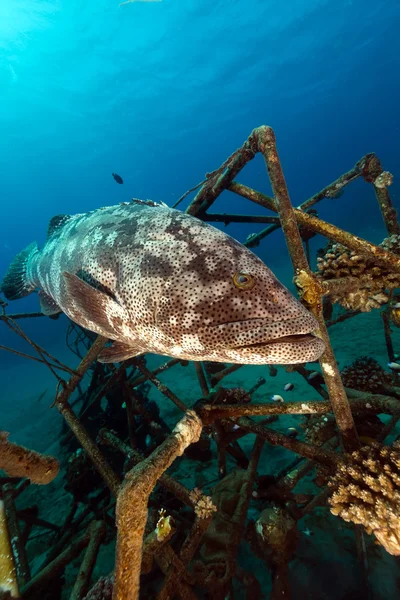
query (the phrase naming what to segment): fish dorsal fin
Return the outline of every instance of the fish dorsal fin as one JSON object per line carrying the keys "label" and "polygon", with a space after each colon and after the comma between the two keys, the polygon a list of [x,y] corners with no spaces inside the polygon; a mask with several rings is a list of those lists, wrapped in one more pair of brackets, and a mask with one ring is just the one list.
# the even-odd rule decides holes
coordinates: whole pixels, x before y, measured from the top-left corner
{"label": "fish dorsal fin", "polygon": [[52,236],[54,232],[60,229],[67,221],[71,219],[72,216],[67,214],[59,214],[52,217],[49,223],[47,231],[47,239],[48,239]]}
{"label": "fish dorsal fin", "polygon": [[100,353],[97,360],[102,363],[110,363],[121,362],[129,358],[137,356],[144,352],[128,344],[121,342],[114,342],[111,346],[103,349]]}

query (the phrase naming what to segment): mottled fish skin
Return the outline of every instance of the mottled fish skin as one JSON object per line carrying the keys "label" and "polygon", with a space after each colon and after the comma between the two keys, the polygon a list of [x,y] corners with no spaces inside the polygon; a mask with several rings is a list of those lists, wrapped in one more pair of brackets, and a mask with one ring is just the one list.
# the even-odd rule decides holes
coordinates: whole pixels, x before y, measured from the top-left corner
{"label": "mottled fish skin", "polygon": [[[316,320],[275,277],[262,261],[248,249],[226,234],[194,217],[163,205],[152,206],[141,203],[124,203],[73,216],[55,230],[40,253],[34,255],[28,267],[30,284],[40,288],[77,324],[127,346],[126,356],[149,352],[191,360],[204,360],[245,364],[302,363],[319,359],[325,346],[319,338],[307,335],[318,327]],[[239,289],[233,281],[238,272],[250,275],[254,283],[252,289]],[[71,294],[73,282],[67,274],[75,274],[92,286]],[[92,305],[86,292],[94,289]],[[299,336],[279,341],[284,336]]]}

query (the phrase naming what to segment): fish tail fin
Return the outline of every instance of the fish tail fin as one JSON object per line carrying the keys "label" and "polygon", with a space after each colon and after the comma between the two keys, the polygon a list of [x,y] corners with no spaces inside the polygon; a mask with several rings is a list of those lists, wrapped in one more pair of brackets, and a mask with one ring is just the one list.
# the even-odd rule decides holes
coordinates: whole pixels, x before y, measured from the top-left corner
{"label": "fish tail fin", "polygon": [[39,250],[36,242],[33,242],[18,254],[14,258],[4,278],[0,284],[0,290],[8,300],[13,300],[21,298],[28,295],[35,290],[37,286],[32,280],[30,267],[33,259],[39,252]]}

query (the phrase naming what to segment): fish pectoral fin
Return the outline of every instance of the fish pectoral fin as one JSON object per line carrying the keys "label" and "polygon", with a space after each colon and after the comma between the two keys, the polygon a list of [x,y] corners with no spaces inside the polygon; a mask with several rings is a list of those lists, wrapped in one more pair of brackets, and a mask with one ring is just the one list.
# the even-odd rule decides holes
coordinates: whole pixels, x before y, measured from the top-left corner
{"label": "fish pectoral fin", "polygon": [[58,314],[62,312],[62,310],[53,299],[52,297],[47,294],[42,290],[40,290],[38,295],[40,304],[41,311],[44,315],[48,316],[52,316]]}
{"label": "fish pectoral fin", "polygon": [[64,271],[63,275],[66,288],[66,299],[65,303],[67,315],[73,320],[82,326],[90,330],[112,339],[116,339],[122,335],[124,325],[128,325],[130,320],[128,312],[114,298],[103,292],[93,287],[75,275]]}
{"label": "fish pectoral fin", "polygon": [[121,362],[127,359],[140,355],[144,350],[139,350],[133,346],[125,343],[116,341],[109,347],[103,349],[98,356],[97,360],[102,363],[110,363]]}

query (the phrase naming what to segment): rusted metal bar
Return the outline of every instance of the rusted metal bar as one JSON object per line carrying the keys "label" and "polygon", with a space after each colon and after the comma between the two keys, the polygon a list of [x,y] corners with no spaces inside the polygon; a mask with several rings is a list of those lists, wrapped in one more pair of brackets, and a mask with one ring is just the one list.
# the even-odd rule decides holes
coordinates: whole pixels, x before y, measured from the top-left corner
{"label": "rusted metal bar", "polygon": [[270,216],[248,215],[235,214],[217,213],[206,213],[201,219],[208,222],[221,222],[227,225],[230,223],[272,223],[279,226],[280,221],[278,217]]}
{"label": "rusted metal bar", "polygon": [[216,177],[208,179],[199,191],[185,212],[195,216],[200,216],[205,213],[222,191],[227,188],[234,178],[250,160],[252,160],[257,152],[256,140],[252,133],[240,148],[231,155],[221,168],[216,171]]}
{"label": "rusted metal bar", "polygon": [[110,490],[114,496],[117,496],[120,485],[120,480],[107,461],[98,447],[88,434],[85,428],[79,419],[72,410],[68,402],[65,400],[61,403],[56,403],[57,408],[64,418],[88,455],[93,463],[96,469],[102,477]]}
{"label": "rusted metal bar", "polygon": [[203,397],[207,397],[209,393],[209,388],[204,371],[203,366],[204,365],[200,362],[197,361],[194,363],[196,372]]}
{"label": "rusted metal bar", "polygon": [[386,310],[381,313],[384,328],[384,332],[386,347],[388,355],[389,362],[395,362],[395,355],[391,335],[390,320],[388,312]]}
{"label": "rusted metal bar", "polygon": [[44,317],[45,315],[41,312],[34,312],[32,313],[24,313],[4,314],[0,314],[0,320],[5,320],[7,319],[16,320],[24,318],[31,318]]}
{"label": "rusted metal bar", "polygon": [[16,568],[16,558],[13,552],[11,542],[11,534],[9,531],[4,503],[2,499],[0,499],[0,595],[2,594],[7,598],[20,598]]}
{"label": "rusted metal bar", "polygon": [[365,180],[372,183],[384,222],[389,236],[400,234],[400,227],[397,218],[397,212],[393,206],[387,187],[391,185],[393,178],[391,174],[387,172],[384,172],[380,161],[376,155],[372,155],[368,163],[368,167],[365,171],[364,176]]}
{"label": "rusted metal bar", "polygon": [[304,274],[307,278],[307,283],[313,291],[315,314],[319,323],[319,334],[325,345],[325,350],[320,360],[321,369],[323,374],[338,426],[343,442],[344,448],[348,451],[354,450],[359,446],[357,432],[349,404],[343,386],[322,313],[321,292],[311,274],[302,243],[296,220],[295,212],[291,204],[287,188],[276,147],[275,135],[272,129],[268,127],[258,129],[258,143],[265,160],[273,191],[276,205],[281,220],[281,224],[288,248],[294,271],[298,277]]}
{"label": "rusted metal bar", "polygon": [[[99,431],[98,438],[100,443],[111,447],[118,450],[126,456],[136,464],[140,463],[145,457],[120,440],[116,435],[104,428]],[[159,479],[159,483],[179,499],[183,503],[193,508],[193,503],[190,498],[190,490],[174,479],[170,476],[164,473]]]}
{"label": "rusted metal bar", "polygon": [[337,459],[334,453],[327,452],[319,448],[284,435],[253,422],[248,417],[241,417],[237,422],[239,426],[247,431],[256,435],[265,440],[272,445],[280,445],[304,457],[325,465],[329,467],[335,467]]}
{"label": "rusted metal bar", "polygon": [[188,406],[183,403],[169,388],[153,375],[153,374],[145,365],[143,360],[139,359],[137,362],[137,367],[146,377],[159,391],[173,402],[182,412],[186,412],[188,410]]}
{"label": "rusted metal bar", "polygon": [[70,600],[82,600],[88,590],[90,580],[97,558],[100,546],[104,538],[106,531],[106,527],[104,521],[98,521],[96,522],[92,522],[88,530],[90,539],[83,559],[73,588],[70,596]]}
{"label": "rusted metal bar", "polygon": [[[174,358],[169,360],[152,371],[150,371],[154,377],[161,373],[179,364],[183,364],[187,365],[188,361],[183,360]],[[130,382],[133,387],[137,387],[142,384],[149,380],[145,375],[140,375],[130,381]]]}
{"label": "rusted metal bar", "polygon": [[27,477],[34,483],[44,485],[50,483],[57,475],[59,471],[59,463],[57,459],[52,456],[42,454],[9,441],[7,432],[0,431],[0,468],[11,476],[18,477]]}
{"label": "rusted metal bar", "polygon": [[211,382],[213,386],[214,386],[221,381],[226,377],[241,368],[243,365],[234,364],[229,366],[215,374],[211,377]]}
{"label": "rusted metal bar", "polygon": [[315,495],[313,499],[309,502],[300,510],[300,514],[299,518],[303,518],[305,515],[309,514],[318,506],[323,506],[326,502],[331,492],[331,491],[328,487],[320,493]]}
{"label": "rusted metal bar", "polygon": [[158,479],[171,464],[177,456],[182,455],[187,446],[199,439],[203,425],[194,411],[188,411],[177,425],[170,436],[148,457],[131,470],[126,476],[117,499],[116,519],[118,528],[115,577],[113,600],[137,600],[139,596],[139,585],[143,538],[144,530],[147,519],[147,506],[148,498]]}
{"label": "rusted metal bar", "polygon": [[13,485],[7,484],[2,487],[2,497],[3,499],[11,545],[15,561],[18,584],[20,589],[30,580],[30,572],[29,565],[24,544],[22,543],[20,530],[16,508],[13,495]]}
{"label": "rusted metal bar", "polygon": [[55,558],[54,560],[40,571],[22,588],[21,593],[23,598],[30,596],[40,590],[62,571],[63,571],[68,564],[81,553],[81,551],[90,543],[90,532],[88,530]]}
{"label": "rusted metal bar", "polygon": [[[333,241],[339,243],[356,252],[373,260],[377,264],[386,266],[395,272],[400,272],[400,258],[394,254],[355,235],[339,228],[313,215],[306,213],[299,209],[292,208],[296,224],[305,226],[313,231],[322,235]],[[273,203],[271,204],[269,197],[246,186],[236,183],[229,188],[236,193],[251,200],[257,197],[259,202],[264,201],[265,208],[276,212],[277,208]],[[263,231],[251,238],[251,242],[244,244],[248,246],[257,245],[257,240],[262,239]]]}
{"label": "rusted metal bar", "polygon": [[107,340],[99,335],[88,352],[79,365],[76,374],[69,379],[68,384],[64,382],[64,386],[57,396],[55,401],[55,405],[64,418],[92,461],[95,467],[103,478],[109,488],[114,495],[118,494],[120,482],[118,477],[112,469],[102,454],[97,446],[90,437],[80,420],[74,413],[68,402],[70,396],[78,385],[81,379],[104,346]]}

